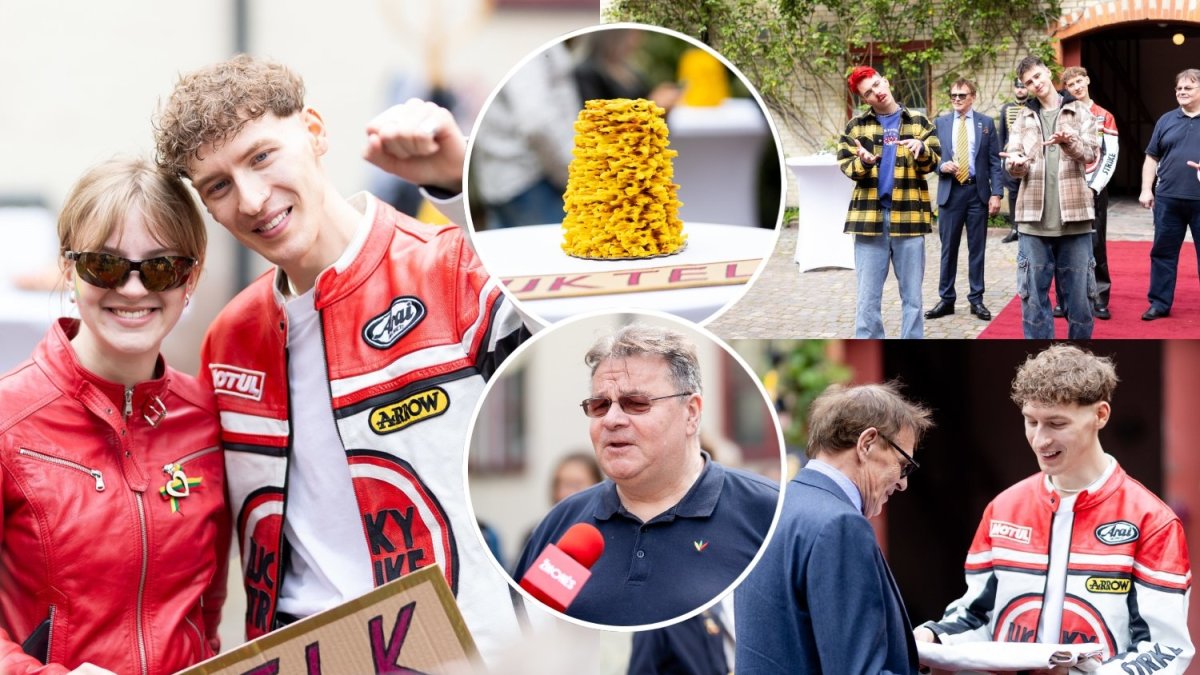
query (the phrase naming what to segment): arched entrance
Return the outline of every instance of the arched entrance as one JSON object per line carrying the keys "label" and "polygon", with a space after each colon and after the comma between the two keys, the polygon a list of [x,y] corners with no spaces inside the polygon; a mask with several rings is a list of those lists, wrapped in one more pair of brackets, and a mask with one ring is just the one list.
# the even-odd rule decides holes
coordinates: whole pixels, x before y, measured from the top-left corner
{"label": "arched entrance", "polygon": [[1165,8],[1117,9],[1124,3],[1108,2],[1097,4],[1061,18],[1055,35],[1059,40],[1060,62],[1065,66],[1082,66],[1087,68],[1091,82],[1090,91],[1093,100],[1113,113],[1120,132],[1121,153],[1117,169],[1109,185],[1111,194],[1136,196],[1140,190],[1144,151],[1156,122],[1161,115],[1177,106],[1173,93],[1174,77],[1181,70],[1196,67],[1195,55],[1200,44],[1200,9],[1175,9],[1170,1]]}

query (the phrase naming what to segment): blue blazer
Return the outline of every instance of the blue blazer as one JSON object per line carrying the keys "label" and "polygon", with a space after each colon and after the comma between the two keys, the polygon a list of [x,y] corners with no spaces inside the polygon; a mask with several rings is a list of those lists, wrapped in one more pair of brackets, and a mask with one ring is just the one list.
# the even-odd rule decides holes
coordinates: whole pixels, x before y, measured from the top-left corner
{"label": "blue blazer", "polygon": [[[975,158],[975,185],[980,201],[985,204],[991,196],[1003,196],[1003,174],[1002,163],[999,153],[1002,149],[999,142],[999,137],[993,118],[972,109],[975,126],[976,147]],[[935,131],[942,148],[942,154],[938,169],[938,205],[943,207],[949,198],[953,176],[940,172],[940,163],[954,160],[954,121],[955,113],[952,111],[939,116],[935,121]]]}
{"label": "blue blazer", "polygon": [[739,675],[760,673],[853,674],[916,673],[918,669],[916,645],[900,592],[876,542],[874,530],[834,481],[817,471],[803,468],[786,489],[783,509],[774,536],[756,567],[735,592],[736,670]]}

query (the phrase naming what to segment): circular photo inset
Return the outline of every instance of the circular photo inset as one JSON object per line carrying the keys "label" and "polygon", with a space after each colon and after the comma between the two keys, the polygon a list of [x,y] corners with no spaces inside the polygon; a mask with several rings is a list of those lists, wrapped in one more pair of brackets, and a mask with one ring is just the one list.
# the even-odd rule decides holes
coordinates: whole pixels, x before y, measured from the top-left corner
{"label": "circular photo inset", "polygon": [[505,362],[481,401],[470,436],[468,478],[470,500],[485,541],[496,560],[527,599],[587,625],[620,628],[662,627],[701,611],[734,586],[752,566],[767,539],[777,513],[783,469],[782,441],[778,420],[760,382],[740,358],[707,332],[662,313],[593,314],[564,322],[539,333]]}
{"label": "circular photo inset", "polygon": [[477,120],[468,149],[467,194],[474,247],[491,274],[500,277],[524,310],[548,323],[583,313],[629,307],[666,312],[702,323],[740,297],[774,247],[783,206],[784,170],[779,136],[756,91],[726,59],[696,40],[662,28],[635,24],[610,24],[571,33],[527,57],[492,95]]}

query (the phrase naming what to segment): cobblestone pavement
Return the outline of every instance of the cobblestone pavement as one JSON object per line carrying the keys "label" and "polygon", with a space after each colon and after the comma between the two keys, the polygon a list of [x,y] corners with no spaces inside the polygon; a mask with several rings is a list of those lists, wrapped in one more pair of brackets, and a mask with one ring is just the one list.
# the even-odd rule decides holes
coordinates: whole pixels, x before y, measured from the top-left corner
{"label": "cobblestone pavement", "polygon": [[[793,224],[785,227],[763,273],[737,303],[706,326],[724,339],[761,338],[847,338],[853,336],[856,283],[854,270],[830,269],[801,272],[793,260],[798,229]],[[985,253],[985,285],[984,304],[996,315],[1016,293],[1016,243],[1002,244],[1001,240],[1007,230],[989,229]],[[989,324],[968,313],[967,294],[967,250],[965,238],[960,247],[957,281],[958,297],[955,314],[924,322],[925,338],[975,338]],[[1108,241],[1151,241],[1153,234],[1151,211],[1141,208],[1135,198],[1114,198],[1110,204],[1108,220]],[[941,244],[935,234],[926,236],[926,269],[923,285],[923,312],[938,302],[937,287]],[[882,313],[887,337],[899,337],[901,306],[895,275],[890,274],[884,286]]]}

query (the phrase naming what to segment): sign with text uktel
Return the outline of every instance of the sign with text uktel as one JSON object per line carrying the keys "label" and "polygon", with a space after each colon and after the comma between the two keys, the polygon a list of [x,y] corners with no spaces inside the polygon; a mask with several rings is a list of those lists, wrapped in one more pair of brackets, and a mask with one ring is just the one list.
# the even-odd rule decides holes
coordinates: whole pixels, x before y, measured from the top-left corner
{"label": "sign with text uktel", "polygon": [[581,273],[546,274],[503,278],[503,283],[519,300],[533,300],[611,294],[742,284],[747,283],[762,259],[748,259],[732,261]]}

